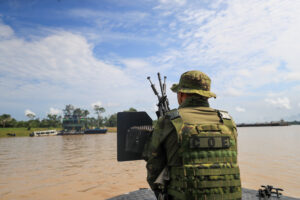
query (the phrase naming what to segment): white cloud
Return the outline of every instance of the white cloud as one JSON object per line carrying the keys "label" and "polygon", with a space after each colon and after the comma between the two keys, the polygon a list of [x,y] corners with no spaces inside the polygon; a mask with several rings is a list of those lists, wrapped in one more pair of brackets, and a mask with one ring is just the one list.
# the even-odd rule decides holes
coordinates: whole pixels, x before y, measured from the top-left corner
{"label": "white cloud", "polygon": [[283,92],[270,92],[265,95],[271,98],[274,98],[279,96],[283,96],[286,94]]}
{"label": "white cloud", "polygon": [[35,79],[41,81],[61,81],[68,84],[75,85],[79,84],[88,79],[92,82],[95,82],[100,74],[102,80],[109,81],[108,77],[103,75],[104,73],[117,76],[120,76],[120,81],[124,80],[122,77],[122,72],[113,66],[110,66],[100,61],[94,59],[92,56],[91,46],[80,36],[65,32],[61,32],[38,41],[32,42],[27,42],[19,39],[15,39],[0,41],[0,57],[2,64],[0,67],[1,71],[9,77],[17,77],[21,79]]}
{"label": "white cloud", "polygon": [[237,71],[237,75],[247,77],[251,77],[252,73],[247,69],[241,69]]}
{"label": "white cloud", "polygon": [[[157,71],[165,72],[171,82],[177,82],[181,73],[191,69],[196,69],[206,72],[212,79],[212,88],[217,94],[226,95],[230,106],[233,99],[239,100],[244,96],[252,95],[251,101],[260,102],[262,106],[267,102],[272,105],[282,108],[291,109],[290,101],[298,103],[300,97],[296,91],[292,93],[289,88],[299,85],[300,75],[300,64],[298,53],[300,49],[300,17],[298,13],[300,9],[300,1],[273,0],[267,1],[254,0],[250,3],[246,1],[235,0],[229,1],[207,1],[199,3],[192,1],[179,1],[161,0],[155,8],[147,13],[137,12],[110,13],[87,10],[72,10],[69,14],[88,20],[92,19],[97,30],[106,30],[99,34],[93,31],[93,37],[110,42],[116,38],[121,41],[128,41],[128,31],[132,41],[149,36],[162,48],[158,48],[157,54],[147,58],[139,57],[135,58],[117,55],[121,51],[111,52],[115,57],[108,56],[109,61],[95,58],[93,50],[94,46],[84,32],[76,31],[52,31],[45,37],[41,37],[37,40],[25,40],[14,35],[12,28],[0,22],[0,83],[1,101],[27,100],[35,97],[40,102],[52,100],[51,105],[57,105],[55,101],[80,105],[88,105],[98,99],[102,101],[102,106],[112,107],[111,112],[127,109],[131,105],[136,105],[140,111],[146,103],[150,109],[155,100],[145,76],[154,76]],[[141,25],[147,24],[148,29],[139,29]],[[268,107],[270,111],[266,117],[271,116],[273,107]],[[232,111],[236,108],[238,104],[231,104]],[[123,30],[114,32],[115,28],[120,28]],[[282,114],[282,110],[278,110],[278,115]],[[252,116],[258,116],[253,110]],[[252,111],[247,105],[247,112]],[[266,97],[262,97],[263,94],[270,94]],[[150,48],[156,52],[156,47]],[[22,110],[32,105],[26,105]],[[263,98],[267,98],[264,103]]]}
{"label": "white cloud", "polygon": [[62,113],[63,112],[59,109],[53,108],[51,107],[48,113],[52,115],[61,115]]}
{"label": "white cloud", "polygon": [[[53,31],[49,36],[35,40],[26,40],[16,37],[4,38],[0,38],[0,89],[2,101],[11,102],[18,100],[25,108],[32,105],[24,103],[31,101],[33,96],[38,105],[46,101],[61,107],[67,104],[80,105],[87,105],[95,99],[101,99],[104,106],[112,102],[117,102],[105,114],[111,114],[120,110],[126,109],[132,105],[140,107],[147,102],[151,102],[150,97],[152,94],[145,77],[149,74],[142,73],[147,71],[147,66],[140,69],[135,69],[135,62],[129,61],[125,68],[107,63],[94,57],[93,52],[93,44],[89,43],[83,36],[69,32],[63,31]],[[45,113],[40,107],[36,109],[38,113]],[[141,72],[140,78],[136,78],[137,72]],[[57,104],[58,100],[62,104]],[[5,103],[1,105],[5,108]]]}
{"label": "white cloud", "polygon": [[280,108],[291,109],[290,102],[288,98],[287,97],[283,97],[283,98],[278,97],[277,99],[265,99],[266,102],[276,106]]}
{"label": "white cloud", "polygon": [[0,18],[0,39],[3,38],[8,38],[13,36],[14,35],[14,31],[10,28],[12,27],[6,26],[8,25],[1,24],[2,22]]}
{"label": "white cloud", "polygon": [[159,0],[160,2],[160,3],[169,5],[172,4],[176,4],[180,6],[184,5],[186,2],[186,0]]}
{"label": "white cloud", "polygon": [[116,107],[121,105],[118,103],[113,102],[109,102],[104,105],[107,107]]}
{"label": "white cloud", "polygon": [[[176,23],[178,32],[173,32],[181,42],[181,46],[179,48],[181,56],[171,60],[173,65],[200,66],[201,70],[212,72],[212,78],[218,90],[223,91],[224,86],[231,88],[235,88],[246,93],[250,90],[269,84],[283,81],[300,80],[300,61],[298,58],[298,52],[300,52],[300,15],[298,14],[300,7],[300,0],[292,4],[288,1],[281,0],[265,1],[251,1],[251,3],[244,1],[234,0],[212,3],[216,9],[206,9],[193,4],[188,4],[180,10],[174,10],[175,20],[171,23]],[[280,68],[281,63],[286,63],[285,69]],[[172,55],[169,50],[164,57]]]}
{"label": "white cloud", "polygon": [[28,109],[26,109],[24,113],[25,113],[25,116],[31,115],[36,116],[36,114],[32,111]]}
{"label": "white cloud", "polygon": [[91,19],[99,29],[103,29],[108,30],[115,28],[127,28],[135,26],[140,23],[147,19],[148,15],[148,14],[144,12],[134,11],[113,12],[109,11],[103,11],[87,9],[79,8],[81,9],[73,9],[68,12],[69,15],[74,17],[87,18]]}
{"label": "white cloud", "polygon": [[102,102],[100,101],[96,101],[98,102],[95,102],[91,104],[92,108],[96,107],[94,106],[100,106],[98,107],[102,106]]}
{"label": "white cloud", "polygon": [[[122,59],[121,61],[126,67],[124,70],[129,76],[135,79],[145,80],[146,76],[153,74],[154,71],[155,73],[157,69],[154,66],[150,65],[152,64],[145,59],[131,58],[129,59]],[[162,66],[160,69],[160,71],[164,71],[164,67]]]}
{"label": "white cloud", "polygon": [[155,104],[154,103],[151,109],[151,111],[155,112],[158,111],[158,106]]}
{"label": "white cloud", "polygon": [[300,71],[298,72],[288,72],[286,76],[285,77],[286,80],[289,81],[297,81],[298,80],[299,82],[300,78]]}
{"label": "white cloud", "polygon": [[235,110],[238,112],[243,112],[247,111],[243,108],[238,106],[234,108],[236,109]]}
{"label": "white cloud", "polygon": [[241,91],[235,88],[229,88],[227,89],[223,92],[222,93],[227,96],[236,96],[234,97],[241,96],[243,93]]}

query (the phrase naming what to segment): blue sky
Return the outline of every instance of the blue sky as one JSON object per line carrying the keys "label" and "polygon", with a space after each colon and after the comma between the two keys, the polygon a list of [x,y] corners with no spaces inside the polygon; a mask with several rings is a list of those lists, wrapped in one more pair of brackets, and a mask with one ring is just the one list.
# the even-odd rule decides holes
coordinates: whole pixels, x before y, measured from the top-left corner
{"label": "blue sky", "polygon": [[[221,1],[154,0],[132,1],[103,0],[99,1],[51,0],[1,0],[0,6],[0,114],[8,113],[18,120],[27,119],[25,113],[32,112],[42,119],[49,113],[58,113],[68,104],[87,109],[92,113],[92,105],[96,103],[106,108],[106,116],[132,107],[146,111],[154,118],[156,99],[146,79],[150,75],[154,81],[158,71],[167,76],[168,88],[180,79],[180,74],[189,70],[199,70],[208,74],[212,80],[212,90],[218,97],[210,100],[211,106],[218,109],[228,110],[238,123],[245,122],[268,121],[284,119],[289,120],[300,120],[300,62],[299,58],[300,46],[300,1],[269,0],[263,1],[258,0],[248,1],[241,0]],[[172,108],[177,107],[176,95],[169,90],[167,94]]]}

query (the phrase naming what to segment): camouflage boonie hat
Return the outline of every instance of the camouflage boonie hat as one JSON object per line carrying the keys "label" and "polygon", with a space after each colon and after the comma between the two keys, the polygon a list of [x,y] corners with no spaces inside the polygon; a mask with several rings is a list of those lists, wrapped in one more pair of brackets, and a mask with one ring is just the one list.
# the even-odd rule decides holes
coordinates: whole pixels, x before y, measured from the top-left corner
{"label": "camouflage boonie hat", "polygon": [[216,94],[210,92],[211,79],[204,73],[199,71],[194,70],[196,71],[189,71],[182,74],[180,79],[179,84],[173,84],[171,88],[172,92],[193,93],[198,94],[209,98],[212,97],[216,98]]}

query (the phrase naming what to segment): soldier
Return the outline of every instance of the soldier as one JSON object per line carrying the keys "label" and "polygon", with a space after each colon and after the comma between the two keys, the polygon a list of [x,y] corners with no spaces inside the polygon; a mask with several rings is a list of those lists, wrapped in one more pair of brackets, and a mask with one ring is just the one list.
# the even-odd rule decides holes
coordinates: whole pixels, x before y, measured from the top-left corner
{"label": "soldier", "polygon": [[149,142],[144,153],[145,158],[147,162],[147,180],[150,186],[155,193],[158,199],[178,199],[182,200],[211,199],[241,199],[241,184],[238,164],[237,163],[237,134],[236,125],[227,112],[214,109],[209,107],[208,98],[212,97],[216,98],[216,95],[210,91],[210,86],[211,80],[205,73],[198,71],[189,71],[182,74],[180,80],[179,84],[173,84],[171,90],[177,93],[179,108],[170,111],[164,116],[159,118]]}

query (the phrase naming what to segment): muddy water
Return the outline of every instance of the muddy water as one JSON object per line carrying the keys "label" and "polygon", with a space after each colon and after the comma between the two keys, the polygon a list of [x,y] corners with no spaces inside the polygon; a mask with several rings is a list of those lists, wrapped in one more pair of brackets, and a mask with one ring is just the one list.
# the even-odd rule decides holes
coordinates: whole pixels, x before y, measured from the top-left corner
{"label": "muddy water", "polygon": [[243,187],[257,189],[262,185],[266,185],[267,184],[282,188],[285,190],[283,194],[300,198],[300,126],[288,126],[286,127],[267,127],[239,128],[239,160],[241,171]]}
{"label": "muddy water", "polygon": [[[146,174],[144,161],[117,163],[116,158],[116,133],[110,133],[103,135],[94,135],[64,136],[5,138],[0,138],[0,200],[8,200],[28,199],[32,200],[63,199],[93,199],[98,200],[105,199],[148,186],[145,180]],[[284,194],[300,198],[300,151],[299,147],[300,137],[300,126],[285,127],[245,128],[239,128],[239,157],[241,168],[243,187],[256,189],[262,184],[271,184],[285,189]]]}

